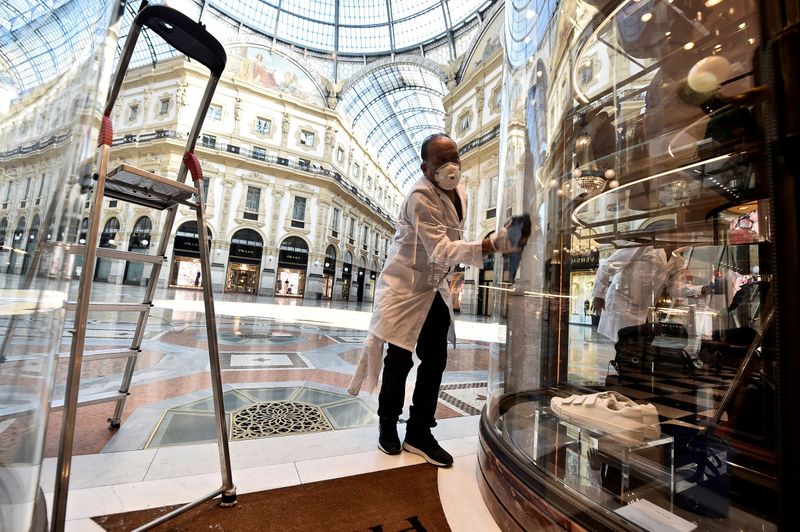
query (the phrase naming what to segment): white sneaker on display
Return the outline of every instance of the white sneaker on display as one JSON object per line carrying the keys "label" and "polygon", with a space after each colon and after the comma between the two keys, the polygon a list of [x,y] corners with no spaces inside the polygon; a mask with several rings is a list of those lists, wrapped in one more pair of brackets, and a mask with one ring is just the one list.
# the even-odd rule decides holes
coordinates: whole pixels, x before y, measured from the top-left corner
{"label": "white sneaker on display", "polygon": [[559,418],[585,428],[607,434],[639,442],[657,438],[661,435],[657,408],[651,404],[642,405],[616,392],[610,391],[584,395],[573,395],[565,398],[559,397],[552,397],[550,405],[552,410]]}

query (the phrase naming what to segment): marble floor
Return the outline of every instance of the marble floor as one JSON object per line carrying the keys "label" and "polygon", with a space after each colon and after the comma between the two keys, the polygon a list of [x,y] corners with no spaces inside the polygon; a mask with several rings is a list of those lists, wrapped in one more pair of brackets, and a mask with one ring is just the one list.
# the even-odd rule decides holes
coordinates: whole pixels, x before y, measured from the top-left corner
{"label": "marble floor", "polygon": [[[357,398],[345,395],[371,315],[371,305],[221,294],[215,297],[218,334],[235,481],[242,493],[417,463],[419,458],[407,453],[389,458],[375,449],[377,396],[362,391]],[[109,430],[107,419],[113,412],[113,404],[97,404],[78,409],[68,518],[71,530],[96,530],[90,516],[184,502],[214,489],[219,483],[217,451],[211,422],[209,368],[202,294],[193,290],[158,289],[119,430]],[[441,497],[453,530],[491,530],[496,528],[477,491],[477,418],[486,401],[490,345],[505,338],[505,327],[488,318],[459,313],[456,324],[458,343],[449,353],[438,405],[436,436],[456,458],[456,467],[439,472]],[[603,380],[614,347],[587,327],[570,326],[570,380],[580,384]],[[135,327],[134,315],[109,312],[89,317],[86,352],[129,346]],[[81,393],[116,391],[125,368],[125,359],[86,360],[82,370]],[[263,430],[237,429],[237,415],[244,426],[253,427],[249,416],[263,416],[264,410],[291,403],[305,430],[276,426]],[[51,498],[62,413],[50,412],[41,485]],[[143,288],[97,283],[93,291],[93,301],[142,301]],[[54,400],[63,397],[67,358],[62,359],[57,367]],[[65,330],[61,350],[68,352],[71,337]],[[407,403],[413,390],[414,369],[409,379]]]}
{"label": "marble floor", "polygon": [[[218,452],[215,444],[188,445],[77,456],[74,460],[68,504],[66,530],[70,532],[93,532],[103,530],[90,519],[95,516],[183,503],[200,497],[218,488],[220,484]],[[409,453],[389,457],[375,448],[375,428],[371,427],[232,442],[230,446],[234,480],[238,494],[265,490],[422,463],[422,458]],[[499,530],[482,500],[477,483],[477,416],[444,419],[435,430],[441,443],[455,458],[454,467],[438,471],[439,494],[448,523],[454,531],[494,531]],[[51,505],[56,463],[51,457],[43,462],[42,483],[47,501]]]}

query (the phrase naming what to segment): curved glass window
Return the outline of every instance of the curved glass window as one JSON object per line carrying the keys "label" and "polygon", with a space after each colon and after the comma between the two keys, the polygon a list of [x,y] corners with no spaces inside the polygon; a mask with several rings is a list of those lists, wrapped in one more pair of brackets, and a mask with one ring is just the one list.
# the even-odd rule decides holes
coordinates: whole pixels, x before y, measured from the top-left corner
{"label": "curved glass window", "polygon": [[[482,438],[499,462],[485,460],[481,466],[524,479],[538,505],[544,497],[569,519],[588,529],[651,528],[656,514],[673,529],[774,529],[779,522],[782,456],[778,451],[780,432],[788,420],[780,416],[780,374],[791,349],[777,318],[780,298],[775,287],[782,267],[773,259],[792,247],[796,227],[782,228],[774,222],[783,201],[770,192],[783,175],[769,155],[767,128],[774,118],[768,85],[773,74],[759,39],[759,8],[755,1],[590,0],[575,3],[507,1],[506,99],[501,128],[498,213],[531,215],[533,231],[523,254],[495,259],[495,315],[505,319],[506,333],[490,360],[489,405],[484,414]],[[506,488],[488,472],[483,474],[499,501]],[[519,514],[522,529],[544,527],[524,522],[532,517]]]}

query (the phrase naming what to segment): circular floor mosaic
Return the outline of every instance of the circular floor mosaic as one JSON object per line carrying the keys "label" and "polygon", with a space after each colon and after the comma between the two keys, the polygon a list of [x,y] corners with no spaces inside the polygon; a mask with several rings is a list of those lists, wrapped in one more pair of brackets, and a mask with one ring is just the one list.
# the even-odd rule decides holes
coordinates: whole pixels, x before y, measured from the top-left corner
{"label": "circular floor mosaic", "polygon": [[295,433],[305,433],[329,431],[334,429],[318,406],[291,401],[278,401],[280,402],[259,403],[236,412],[232,417],[231,440],[237,440],[259,438],[275,435]]}

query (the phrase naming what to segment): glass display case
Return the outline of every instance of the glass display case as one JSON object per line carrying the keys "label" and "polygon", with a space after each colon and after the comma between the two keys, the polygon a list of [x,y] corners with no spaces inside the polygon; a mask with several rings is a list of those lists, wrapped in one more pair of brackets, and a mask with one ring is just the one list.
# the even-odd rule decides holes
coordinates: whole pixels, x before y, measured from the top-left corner
{"label": "glass display case", "polygon": [[797,9],[749,0],[508,0],[506,10],[504,87],[498,213],[531,215],[534,230],[522,255],[494,261],[494,279],[500,279],[492,313],[503,320],[507,333],[491,350],[488,403],[482,415],[480,459],[483,496],[503,530],[553,527],[599,529],[777,529],[782,523],[783,469],[791,459],[781,452],[788,424],[780,409],[793,363],[787,356],[797,306],[778,287],[793,286],[792,266],[776,259],[790,250],[796,256],[797,223],[791,186],[785,196],[775,196],[792,179],[779,179],[787,161],[775,156],[787,131],[775,102],[795,100],[797,69],[797,39],[781,40]]}
{"label": "glass display case", "polygon": [[97,135],[115,50],[120,3],[109,1],[69,0],[58,2],[20,2],[14,0],[0,4],[0,531],[47,530],[47,518],[43,491],[39,486],[46,431],[62,338],[65,309],[81,226],[81,217],[91,184]]}

